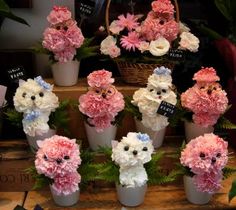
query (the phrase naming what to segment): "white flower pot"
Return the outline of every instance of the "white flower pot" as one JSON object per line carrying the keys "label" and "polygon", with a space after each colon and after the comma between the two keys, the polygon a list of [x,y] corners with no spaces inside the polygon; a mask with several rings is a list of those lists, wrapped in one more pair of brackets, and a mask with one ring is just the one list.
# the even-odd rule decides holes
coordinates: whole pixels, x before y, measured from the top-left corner
{"label": "white flower pot", "polygon": [[203,127],[194,123],[185,121],[184,126],[185,124],[185,134],[187,144],[190,140],[191,140],[206,133],[212,133],[214,131],[214,127],[212,126],[207,127]]}
{"label": "white flower pot", "polygon": [[200,205],[207,204],[210,200],[212,196],[212,195],[206,192],[201,192],[197,191],[195,184],[193,182],[193,178],[188,176],[184,176],[184,187],[186,196],[189,202]]}
{"label": "white flower pot", "polygon": [[124,186],[116,184],[116,187],[118,199],[120,203],[126,206],[131,206],[129,207],[136,206],[137,206],[143,203],[144,201],[145,196],[147,189],[147,184],[144,185],[140,187],[128,188]]}
{"label": "white flower pot", "polygon": [[50,184],[50,188],[53,199],[56,205],[64,207],[76,205],[75,204],[78,202],[80,194],[80,191],[78,190],[68,195],[57,195],[54,190],[51,186]]}
{"label": "white flower pot", "polygon": [[37,144],[37,140],[44,140],[45,138],[49,138],[56,134],[56,130],[52,129],[49,129],[48,132],[45,133],[41,135],[30,136],[26,134],[26,137],[30,146],[32,152],[35,153],[37,152],[38,148],[39,148]]}
{"label": "white flower pot", "polygon": [[59,86],[71,86],[76,84],[78,80],[79,68],[80,61],[74,60],[73,61],[69,61],[64,63],[58,62],[52,65],[52,72],[54,80],[54,83]]}
{"label": "white flower pot", "polygon": [[3,117],[3,107],[0,107],[0,136],[2,135],[2,131]]}
{"label": "white flower pot", "polygon": [[166,128],[164,128],[158,131],[154,131],[151,129],[144,126],[141,121],[140,121],[136,119],[135,120],[136,128],[137,132],[145,133],[149,135],[150,139],[153,141],[153,145],[155,149],[161,147],[163,143],[164,138],[166,130]]}
{"label": "white flower pot", "polygon": [[111,147],[111,141],[114,140],[115,140],[117,128],[117,126],[115,126],[111,125],[111,126],[103,130],[105,131],[101,132],[97,132],[95,128],[89,125],[86,122],[84,123],[87,136],[87,138],[89,142],[90,148],[94,151],[96,151],[101,145],[101,147],[108,146],[106,147]]}

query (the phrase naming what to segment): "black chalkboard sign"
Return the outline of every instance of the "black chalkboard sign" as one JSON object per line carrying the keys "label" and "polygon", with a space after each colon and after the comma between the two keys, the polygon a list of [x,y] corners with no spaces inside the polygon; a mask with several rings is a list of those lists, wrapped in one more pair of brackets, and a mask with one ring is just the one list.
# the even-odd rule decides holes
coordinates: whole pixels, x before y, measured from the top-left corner
{"label": "black chalkboard sign", "polygon": [[168,55],[171,60],[182,61],[185,59],[185,54],[183,50],[177,49],[170,49]]}
{"label": "black chalkboard sign", "polygon": [[7,74],[9,83],[12,84],[18,84],[20,79],[26,80],[24,79],[28,78],[26,77],[26,73],[24,67],[22,66],[17,66],[15,67],[14,67],[7,69]]}
{"label": "black chalkboard sign", "polygon": [[168,118],[174,114],[176,107],[172,104],[165,101],[162,101],[157,111],[158,114],[168,117]]}
{"label": "black chalkboard sign", "polygon": [[105,0],[80,0],[79,9],[79,14],[81,18],[85,19],[89,17],[96,16],[100,11]]}

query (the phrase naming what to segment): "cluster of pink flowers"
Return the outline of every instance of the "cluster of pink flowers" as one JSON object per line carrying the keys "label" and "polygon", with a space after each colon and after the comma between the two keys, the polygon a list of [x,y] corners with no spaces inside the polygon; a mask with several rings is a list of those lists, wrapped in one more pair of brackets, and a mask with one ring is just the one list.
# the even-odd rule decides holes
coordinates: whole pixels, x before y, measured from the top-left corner
{"label": "cluster of pink flowers", "polygon": [[60,62],[65,62],[73,60],[75,55],[76,55],[76,48],[78,48],[83,44],[84,38],[84,37],[80,29],[77,25],[76,21],[72,19],[71,14],[71,13],[66,7],[62,7],[54,6],[47,19],[51,25],[47,28],[46,29],[43,34],[43,40],[42,44],[44,48],[48,49],[50,51],[54,54],[54,59]]}
{"label": "cluster of pink flowers", "polygon": [[119,92],[117,90],[112,84],[114,81],[111,72],[107,71],[103,69],[103,70],[94,71],[87,77],[89,86],[90,86],[90,90],[85,94],[81,95],[79,99],[79,109],[82,113],[88,117],[88,123],[96,128],[97,132],[102,132],[106,128],[110,127],[113,121],[114,123],[115,117],[118,113],[124,109],[124,102],[123,95]]}
{"label": "cluster of pink flowers", "polygon": [[211,133],[209,134],[204,134],[204,136],[200,136],[196,138],[191,140],[186,146],[186,148],[182,151],[180,161],[182,165],[188,167],[194,174],[193,178],[196,186],[199,191],[204,192],[213,193],[220,189],[221,185],[221,181],[223,176],[222,174],[222,170],[227,163],[228,159],[228,153],[227,146],[228,148],[228,143],[218,136]]}
{"label": "cluster of pink flowers", "polygon": [[154,0],[152,3],[152,9],[147,15],[145,20],[141,21],[142,15],[134,15],[127,13],[127,15],[120,15],[117,20],[115,20],[110,24],[109,29],[112,34],[107,37],[102,41],[100,50],[102,54],[108,55],[112,58],[115,58],[121,55],[121,50],[133,51],[148,54],[155,56],[162,56],[168,53],[172,42],[179,36],[180,40],[179,44],[179,48],[183,50],[188,50],[192,52],[198,51],[199,44],[199,40],[191,33],[189,28],[185,27],[182,23],[180,24],[175,21],[174,15],[175,11],[173,6],[170,0]]}
{"label": "cluster of pink flowers", "polygon": [[65,137],[55,135],[50,138],[48,138],[42,141],[37,141],[38,147],[39,145],[39,150],[37,151],[35,163],[36,169],[39,174],[43,174],[49,178],[53,179],[52,187],[58,195],[62,194],[67,195],[72,193],[79,189],[78,185],[80,182],[80,176],[77,171],[78,166],[81,164],[80,154],[79,147],[76,143],[76,139],[69,139]]}
{"label": "cluster of pink flowers", "polygon": [[181,95],[181,102],[182,106],[188,109],[193,112],[193,122],[204,127],[215,125],[220,115],[224,113],[228,105],[228,101],[226,92],[222,89],[220,85],[217,81],[219,81],[219,77],[216,74],[215,68],[202,68],[201,70],[194,74],[193,80],[195,80],[196,84]]}

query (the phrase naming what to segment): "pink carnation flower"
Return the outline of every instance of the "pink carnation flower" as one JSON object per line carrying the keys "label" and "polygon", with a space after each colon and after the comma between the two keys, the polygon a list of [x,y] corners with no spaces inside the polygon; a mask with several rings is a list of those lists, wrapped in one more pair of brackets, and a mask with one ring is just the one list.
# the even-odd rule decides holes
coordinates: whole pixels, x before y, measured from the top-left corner
{"label": "pink carnation flower", "polygon": [[47,18],[48,22],[54,25],[68,20],[71,19],[71,13],[68,9],[67,7],[54,6],[52,11],[50,13]]}
{"label": "pink carnation flower", "polygon": [[54,58],[60,62],[67,62],[73,60],[74,57],[76,53],[76,49],[74,47],[68,46],[68,47],[64,49],[65,50],[59,52],[55,52]]}
{"label": "pink carnation flower", "polygon": [[56,177],[55,175],[54,181],[52,185],[52,188],[57,195],[68,195],[73,193],[78,190],[79,190],[79,188],[78,186],[81,180],[81,176],[76,172],[72,172],[74,173],[66,173],[66,174],[62,176],[59,173]]}
{"label": "pink carnation flower", "polygon": [[120,27],[121,28],[127,28],[130,32],[133,28],[134,29],[139,26],[139,25],[138,21],[137,23],[138,17],[129,13],[127,13],[126,17],[123,15],[118,16],[118,20],[116,21],[116,25]]}
{"label": "pink carnation flower", "polygon": [[114,83],[114,79],[112,77],[112,73],[108,71],[107,71],[104,69],[100,70],[98,70],[93,72],[89,74],[87,78],[89,86],[92,87],[102,87],[100,88],[106,87],[111,84]]}
{"label": "pink carnation flower", "polygon": [[153,1],[151,5],[152,5],[152,9],[156,14],[158,16],[162,18],[168,19],[173,18],[174,14],[174,7],[171,2],[170,0],[155,0],[157,1]]}
{"label": "pink carnation flower", "polygon": [[69,44],[75,48],[80,48],[84,41],[84,37],[80,29],[81,28],[79,28],[75,25],[73,26],[68,28],[68,29],[65,34],[66,39],[71,43]]}
{"label": "pink carnation flower", "polygon": [[196,73],[194,75],[193,80],[197,80],[195,81],[200,82],[209,83],[219,81],[220,79],[217,75],[215,69],[212,67],[205,67],[207,68],[203,68]]}
{"label": "pink carnation flower", "polygon": [[193,173],[198,175],[206,173],[210,171],[214,172],[216,174],[220,172],[224,168],[227,163],[228,159],[228,143],[218,136],[212,133],[210,134],[205,134],[194,139],[193,139],[187,144],[185,149],[181,152],[181,156],[180,160],[181,164],[188,167]]}
{"label": "pink carnation flower", "polygon": [[216,173],[212,172],[208,172],[200,175],[195,175],[193,178],[194,183],[198,191],[202,192],[206,192],[212,194],[219,190],[222,186],[221,185],[222,177],[223,179],[222,172]]}
{"label": "pink carnation flower", "polygon": [[92,87],[87,93],[80,96],[79,101],[79,110],[89,118],[88,120],[89,124],[95,126],[96,130],[99,132],[103,131],[106,127],[107,129],[115,119],[115,117],[118,113],[124,109],[124,101],[123,96],[115,87],[111,85],[115,80],[111,77],[111,73],[105,70],[99,70],[92,73],[88,76],[88,84]]}
{"label": "pink carnation flower", "polygon": [[79,147],[76,143],[76,139],[69,139],[66,137],[54,135],[50,138],[48,138],[43,141],[38,141],[39,149],[37,152],[36,157],[35,164],[37,171],[39,174],[43,174],[48,177],[53,179],[53,178],[59,174],[63,176],[68,173],[75,172],[77,171],[77,169],[81,162],[81,160],[79,156],[80,154]]}
{"label": "pink carnation flower", "polygon": [[131,32],[130,33],[129,31],[128,36],[122,36],[121,41],[121,43],[120,41],[122,47],[127,50],[129,51],[133,50],[131,51],[135,51],[136,48],[139,48],[141,41],[139,38],[139,34],[137,32],[133,31]]}

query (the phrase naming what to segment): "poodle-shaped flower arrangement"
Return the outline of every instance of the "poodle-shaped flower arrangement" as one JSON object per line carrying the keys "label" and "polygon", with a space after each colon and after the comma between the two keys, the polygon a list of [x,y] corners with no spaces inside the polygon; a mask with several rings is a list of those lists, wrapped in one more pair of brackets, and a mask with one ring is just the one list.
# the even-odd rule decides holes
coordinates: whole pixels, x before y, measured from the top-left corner
{"label": "poodle-shaped flower arrangement", "polygon": [[[196,203],[200,203],[199,197],[193,195],[193,193],[204,193],[204,198],[203,202],[208,202],[212,194],[218,191],[221,187],[221,182],[223,178],[227,178],[231,174],[236,172],[235,168],[226,167],[228,160],[228,143],[218,136],[212,133],[208,133],[191,140],[182,151],[180,159],[181,164],[185,167],[184,170],[185,177],[184,178],[186,190],[187,197],[190,202]],[[193,188],[193,192],[186,187],[191,180],[191,188]]]}
{"label": "poodle-shaped flower arrangement", "polygon": [[23,118],[22,122],[24,131],[27,135],[32,136],[42,135],[48,132],[49,128],[48,122],[49,120],[49,116],[59,105],[58,98],[52,91],[53,86],[47,83],[43,80],[41,76],[39,76],[34,79],[29,79],[26,81],[20,80],[19,85],[17,89],[13,99],[15,108],[18,112],[23,113]]}
{"label": "poodle-shaped flower arrangement", "polygon": [[166,126],[169,124],[168,119],[167,112],[159,112],[160,108],[164,107],[163,103],[167,103],[171,106],[163,109],[171,112],[168,113],[174,112],[173,106],[177,103],[177,98],[176,94],[173,90],[173,87],[171,74],[171,70],[163,66],[158,68],[154,69],[153,74],[149,76],[147,85],[145,88],[141,88],[134,93],[133,98],[131,102],[135,107],[131,107],[130,111],[134,110],[136,106],[136,113],[133,112],[134,116],[137,120],[136,121],[136,126],[138,131],[143,132],[147,132],[156,145],[155,147],[158,147],[162,144],[156,142],[156,138],[161,139],[160,136],[157,136],[156,133],[162,131],[162,138],[163,139],[165,131]]}
{"label": "poodle-shaped flower arrangement", "polygon": [[[115,138],[116,130],[116,126],[113,126],[117,123],[116,118],[120,112],[124,109],[125,103],[122,95],[115,87],[112,83],[114,83],[111,72],[107,71],[103,69],[104,70],[98,70],[91,73],[87,76],[89,87],[88,93],[84,94],[79,97],[79,109],[82,114],[86,117],[86,124],[85,124],[87,131],[87,135],[89,139],[99,138],[99,136],[107,132],[105,131],[112,133],[112,136],[108,137],[109,143],[106,144],[112,145],[111,140]],[[95,128],[95,136],[90,138],[89,134],[91,134]],[[102,136],[101,136],[102,139],[107,138]]]}
{"label": "poodle-shaped flower arrangement", "polygon": [[[78,201],[79,185],[81,179],[80,174],[76,171],[81,163],[79,147],[76,143],[76,139],[70,139],[66,137],[54,135],[50,138],[45,139],[42,141],[37,141],[39,148],[36,155],[35,164],[35,168],[40,177],[45,176],[50,184],[51,191],[55,202],[60,205],[65,206],[69,206],[74,204]],[[66,203],[66,197],[69,198],[70,203]]]}

